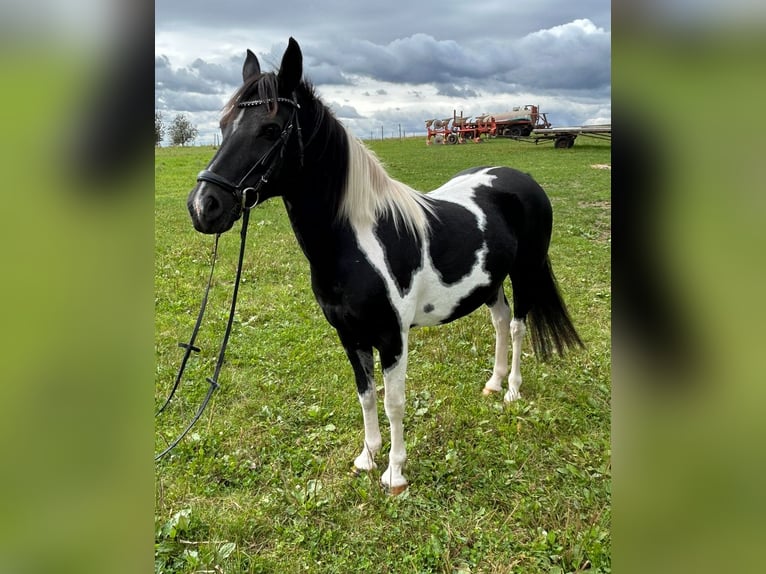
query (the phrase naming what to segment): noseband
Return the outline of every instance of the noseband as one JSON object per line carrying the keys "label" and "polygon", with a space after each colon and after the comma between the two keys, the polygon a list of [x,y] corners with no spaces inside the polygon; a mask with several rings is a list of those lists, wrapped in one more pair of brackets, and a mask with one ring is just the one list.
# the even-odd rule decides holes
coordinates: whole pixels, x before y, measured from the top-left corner
{"label": "noseband", "polygon": [[[300,149],[300,160],[301,166],[303,161],[303,146],[300,127],[297,112],[300,106],[295,99],[279,97],[260,100],[243,101],[237,104],[237,108],[254,107],[275,102],[282,102],[292,106],[292,112],[289,120],[282,131],[279,137],[269,149],[254,163],[236,185],[226,178],[208,169],[199,172],[197,182],[206,182],[215,184],[233,195],[237,204],[243,212],[256,206],[260,200],[260,191],[265,184],[267,184],[272,174],[283,162],[285,148],[294,130],[298,131],[298,141]],[[254,186],[246,186],[246,182],[257,169],[266,167],[266,169]]]}

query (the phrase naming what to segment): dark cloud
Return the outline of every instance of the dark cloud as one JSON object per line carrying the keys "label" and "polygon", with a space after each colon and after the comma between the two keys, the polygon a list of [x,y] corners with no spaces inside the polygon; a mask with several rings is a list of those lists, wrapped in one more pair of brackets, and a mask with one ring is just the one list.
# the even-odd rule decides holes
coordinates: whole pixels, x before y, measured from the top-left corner
{"label": "dark cloud", "polygon": [[449,40],[443,42],[425,33],[395,40],[385,45],[378,45],[365,40],[354,40],[351,51],[338,44],[324,43],[309,47],[315,58],[350,73],[364,75],[380,81],[395,83],[420,84],[434,83],[445,95],[464,95],[458,93],[461,89],[476,92],[476,87],[489,80],[506,85],[498,89],[521,86],[529,90],[540,89],[597,89],[610,83],[610,56],[611,34],[587,20],[579,20],[548,30],[535,32],[515,41],[485,42],[480,50]]}
{"label": "dark cloud", "polygon": [[481,94],[471,87],[469,86],[458,86],[454,84],[437,84],[437,95],[442,95],[450,97],[465,98],[472,98],[479,97]]}
{"label": "dark cloud", "polygon": [[[542,0],[510,8],[506,0],[479,0],[445,7],[440,0],[426,0],[415,3],[352,3],[329,0],[319,3],[297,0],[259,4],[256,10],[245,0],[224,0],[214,4],[200,0],[169,0],[156,3],[156,28],[159,38],[166,29],[173,42],[170,58],[159,48],[155,65],[158,108],[167,110],[219,112],[222,104],[239,84],[245,50],[250,47],[258,56],[263,70],[278,69],[289,35],[299,40],[304,56],[304,75],[320,89],[327,85],[337,116],[364,131],[377,119],[363,109],[362,99],[384,96],[386,118],[400,117],[410,130],[416,126],[422,131],[422,119],[434,116],[424,110],[417,120],[403,116],[415,104],[433,97],[455,100],[446,107],[461,106],[482,108],[471,113],[487,112],[484,102],[495,101],[514,105],[537,102],[518,101],[518,94],[533,94],[532,98],[546,98],[561,108],[561,115],[576,123],[594,114],[610,116],[611,76],[610,3],[605,0]],[[408,102],[392,100],[397,93],[405,93],[393,86],[406,86]],[[172,60],[189,54],[183,62]],[[205,129],[215,130],[213,122]]]}
{"label": "dark cloud", "polygon": [[238,71],[233,68],[220,65],[207,63],[200,59],[196,59],[190,66],[185,67],[173,68],[169,58],[163,54],[155,58],[155,90],[169,92],[203,94],[212,95],[230,91],[242,81]]}
{"label": "dark cloud", "polygon": [[549,30],[540,31],[523,37],[514,48],[522,64],[500,77],[532,88],[589,90],[603,88],[611,83],[611,34],[597,27],[590,21],[581,19]]}
{"label": "dark cloud", "polygon": [[191,26],[228,31],[235,29],[249,31],[254,42],[259,42],[267,32],[270,38],[281,37],[284,43],[292,35],[302,44],[307,42],[316,43],[332,38],[350,47],[352,38],[362,38],[374,44],[385,44],[396,38],[406,38],[424,32],[441,39],[478,45],[487,40],[518,37],[533,31],[545,29],[586,16],[598,26],[608,28],[611,24],[611,3],[607,0],[537,0],[519,5],[503,0],[481,0],[446,4],[441,0],[420,0],[416,2],[348,2],[344,0],[284,0],[280,2],[261,2],[255,7],[251,0],[164,0],[155,4],[155,20],[157,28]]}
{"label": "dark cloud", "polygon": [[316,58],[321,58],[352,73],[369,76],[377,80],[395,83],[406,83],[419,84],[437,81],[446,83],[452,78],[481,78],[492,72],[496,62],[451,40],[440,41],[427,34],[418,33],[410,37],[400,38],[386,44],[376,44],[367,40],[351,40],[349,47],[339,43],[325,43],[314,46]]}
{"label": "dark cloud", "polygon": [[189,66],[197,72],[198,76],[205,81],[221,86],[237,86],[242,81],[241,68],[241,63],[237,62],[238,65],[225,65],[207,62],[198,58]]}

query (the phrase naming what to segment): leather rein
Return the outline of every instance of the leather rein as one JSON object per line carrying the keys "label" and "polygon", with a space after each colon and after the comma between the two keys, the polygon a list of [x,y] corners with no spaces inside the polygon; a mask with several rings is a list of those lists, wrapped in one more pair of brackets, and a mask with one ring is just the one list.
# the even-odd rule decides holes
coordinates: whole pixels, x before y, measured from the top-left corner
{"label": "leather rein", "polygon": [[[279,97],[268,99],[239,102],[237,106],[241,108],[257,106],[276,102],[286,103],[292,106],[291,116],[280,135],[273,144],[252,166],[236,184],[210,170],[202,170],[197,177],[197,182],[206,182],[215,184],[233,195],[241,211],[242,219],[239,256],[229,315],[226,328],[219,352],[213,376],[206,379],[209,385],[207,393],[192,420],[178,436],[161,452],[155,456],[155,461],[160,460],[179,444],[202,415],[214,392],[219,386],[218,379],[232,327],[242,269],[250,210],[256,207],[260,201],[260,191],[268,182],[275,170],[281,166],[287,144],[293,132],[297,130],[300,153],[300,163],[303,164],[303,145],[297,112],[300,107],[295,99]],[[217,257],[218,243],[220,234],[216,234],[209,277],[198,315],[190,338],[187,343],[179,342],[178,347],[185,349],[173,386],[165,402],[155,415],[160,415],[170,403],[181,381],[188,361],[193,351],[198,353],[202,350],[194,344],[201,325],[207,303]],[[266,167],[265,171],[253,186],[246,186],[246,182],[259,167]]]}

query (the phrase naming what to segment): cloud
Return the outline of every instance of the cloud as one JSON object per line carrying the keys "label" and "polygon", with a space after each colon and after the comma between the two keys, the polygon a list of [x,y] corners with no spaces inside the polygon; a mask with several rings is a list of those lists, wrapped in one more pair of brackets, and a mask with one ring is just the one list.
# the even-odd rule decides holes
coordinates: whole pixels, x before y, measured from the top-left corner
{"label": "cloud", "polygon": [[352,40],[348,46],[334,39],[304,48],[311,51],[315,60],[350,74],[362,75],[381,82],[437,85],[442,93],[463,97],[474,97],[489,86],[499,92],[522,86],[529,88],[552,90],[575,90],[598,89],[610,83],[611,45],[611,34],[586,19],[578,19],[566,24],[534,32],[516,40],[488,39],[478,47],[449,40],[438,40],[429,34],[419,33],[384,44],[376,44],[368,40]]}
{"label": "cloud", "polygon": [[221,83],[205,74],[209,71],[199,59],[196,67],[173,68],[167,55],[155,56],[155,89],[179,92],[189,92],[201,94],[215,94],[221,92]]}
{"label": "cloud", "polygon": [[199,0],[164,0],[155,3],[155,22],[158,30],[193,26],[201,32],[195,35],[196,40],[217,36],[219,44],[229,43],[234,39],[249,39],[248,47],[255,51],[266,48],[277,40],[284,46],[289,36],[294,36],[302,46],[315,45],[332,38],[350,50],[353,38],[362,38],[374,44],[383,45],[395,38],[407,38],[423,31],[437,38],[453,40],[461,45],[475,44],[479,52],[483,42],[522,36],[532,30],[546,29],[586,16],[600,26],[609,26],[611,21],[611,3],[607,0],[541,0],[510,6],[507,0],[478,0],[471,2],[452,2],[447,8],[443,0],[422,0],[407,3],[394,1],[380,3],[358,2],[350,3],[345,0],[290,0],[286,2],[263,2],[254,11],[252,0],[222,0],[218,2]]}
{"label": "cloud", "polygon": [[491,71],[493,63],[485,57],[470,50],[451,40],[437,40],[428,34],[418,33],[411,36],[394,40],[386,44],[376,44],[368,40],[352,40],[349,46],[345,46],[340,43],[326,43],[317,46],[318,56],[350,73],[364,75],[385,82],[421,84],[435,81],[447,82],[452,78],[480,78]]}
{"label": "cloud", "polygon": [[241,71],[241,66],[224,65],[220,64],[207,62],[197,57],[190,66],[192,70],[196,71],[199,78],[203,80],[219,86],[236,86],[240,84],[242,80]]}
{"label": "cloud", "polygon": [[[505,1],[481,0],[482,18],[476,18],[477,5],[445,10],[438,8],[436,0],[419,3],[405,19],[391,10],[369,5],[333,9],[327,21],[309,23],[306,15],[317,9],[309,2],[295,13],[294,30],[283,31],[270,6],[259,12],[264,18],[245,32],[246,15],[238,23],[214,12],[206,2],[192,2],[183,16],[197,22],[206,13],[204,24],[196,24],[193,37],[199,39],[194,57],[186,59],[178,45],[189,51],[180,32],[174,36],[162,31],[160,44],[167,49],[156,57],[156,99],[159,110],[205,111],[214,116],[240,83],[244,51],[248,46],[255,51],[265,71],[278,68],[289,34],[299,40],[304,56],[304,73],[342,120],[363,136],[380,123],[406,124],[408,132],[424,130],[422,120],[463,109],[467,115],[508,109],[514,105],[545,102],[554,125],[579,124],[593,118],[611,117],[611,32],[607,29],[609,9],[606,0],[584,0],[576,6],[557,0],[541,0],[533,6],[521,6],[511,14]],[[488,27],[487,22],[500,22],[504,14],[504,26]]]}
{"label": "cloud", "polygon": [[174,67],[168,56],[160,55],[155,57],[155,107],[160,110],[190,113],[220,111],[226,101],[241,82],[241,67],[230,62],[222,64],[210,62],[197,58],[189,66]]}
{"label": "cloud", "polygon": [[325,62],[310,64],[304,66],[304,76],[315,85],[353,85],[353,80],[342,72],[341,67]]}
{"label": "cloud", "polygon": [[526,85],[533,88],[554,89],[571,89],[582,90],[603,88],[611,83],[611,33],[594,25],[589,19],[579,19],[572,22],[530,34],[521,39],[515,46],[515,52],[521,64],[503,75],[501,79]]}
{"label": "cloud", "polygon": [[460,98],[475,98],[480,96],[479,92],[469,86],[463,86],[461,87],[451,83],[449,84],[437,84],[437,95]]}
{"label": "cloud", "polygon": [[340,104],[336,102],[330,102],[326,104],[330,107],[337,118],[351,118],[358,119],[364,117],[352,106],[344,104]]}
{"label": "cloud", "polygon": [[206,112],[214,110],[220,112],[225,104],[226,98],[219,95],[214,95],[180,92],[159,92],[158,97],[164,104],[158,108],[191,112]]}

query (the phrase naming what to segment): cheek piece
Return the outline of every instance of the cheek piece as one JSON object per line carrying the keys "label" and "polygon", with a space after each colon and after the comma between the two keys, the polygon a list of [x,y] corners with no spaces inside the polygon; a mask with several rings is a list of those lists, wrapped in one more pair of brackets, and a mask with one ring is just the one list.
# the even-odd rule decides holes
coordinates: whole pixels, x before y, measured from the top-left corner
{"label": "cheek piece", "polygon": [[[246,101],[238,104],[239,108],[259,106],[277,101],[289,104],[293,109],[289,120],[283,129],[279,137],[265,153],[252,165],[236,185],[226,178],[210,170],[202,170],[197,177],[198,182],[202,181],[215,184],[233,195],[240,208],[240,213],[253,208],[257,205],[260,199],[260,191],[268,182],[273,173],[280,167],[283,161],[285,148],[293,132],[297,130],[300,153],[300,164],[303,164],[303,147],[297,113],[300,106],[294,99],[282,98]],[[246,182],[256,171],[265,167],[265,171],[261,175],[258,181],[253,186],[246,186]]]}

